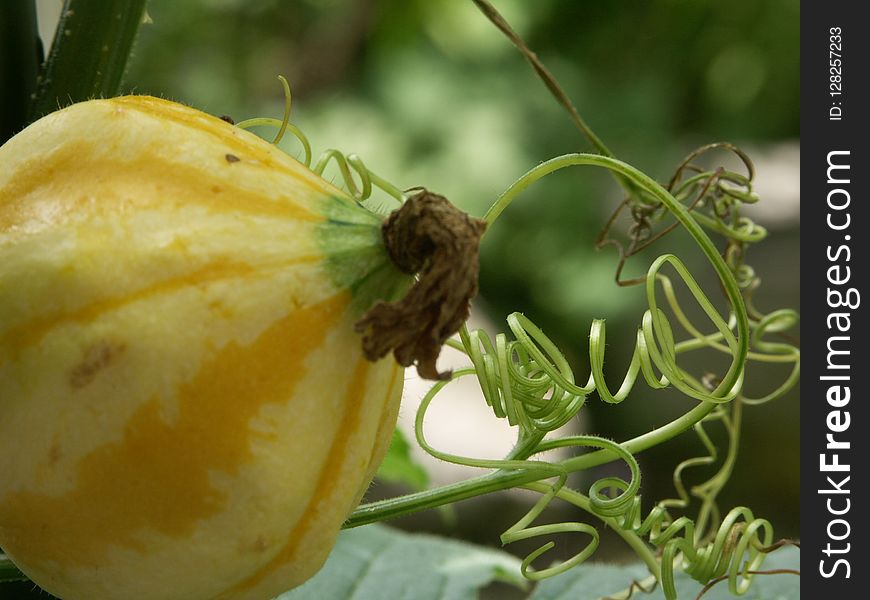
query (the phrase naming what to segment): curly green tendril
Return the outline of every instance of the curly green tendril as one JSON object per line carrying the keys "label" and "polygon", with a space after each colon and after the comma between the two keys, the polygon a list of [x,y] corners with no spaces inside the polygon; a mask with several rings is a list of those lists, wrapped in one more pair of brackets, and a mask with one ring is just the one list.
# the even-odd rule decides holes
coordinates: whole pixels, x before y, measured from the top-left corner
{"label": "curly green tendril", "polygon": [[[560,573],[588,559],[598,544],[598,532],[588,524],[571,522],[539,526],[529,526],[556,496],[602,519],[631,543],[662,585],[666,598],[675,598],[674,568],[678,566],[701,583],[727,574],[733,594],[746,592],[774,537],[769,521],[756,518],[747,507],[737,507],[720,519],[714,498],[728,478],[736,455],[741,403],[765,401],[782,395],[795,383],[799,367],[799,351],[790,345],[762,341],[766,333],[781,330],[793,324],[796,314],[782,310],[752,321],[748,315],[733,270],[712,247],[712,243],[692,218],[685,207],[659,186],[623,162],[601,156],[576,154],[559,157],[532,169],[502,195],[484,217],[492,223],[518,193],[543,176],[567,166],[588,164],[612,169],[661,202],[694,237],[717,272],[733,310],[727,323],[718,313],[683,263],[674,255],[664,255],[653,261],[646,278],[647,310],[638,329],[633,358],[620,388],[612,393],[604,379],[605,321],[596,319],[591,326],[589,346],[591,372],[585,385],[578,385],[566,360],[549,338],[526,317],[518,312],[507,317],[513,340],[500,333],[493,342],[483,331],[461,330],[460,339],[449,344],[467,355],[473,366],[455,371],[453,378],[476,375],[485,399],[495,414],[518,428],[518,442],[505,460],[482,460],[448,454],[434,448],[426,441],[422,426],[430,403],[447,382],[436,384],[424,397],[415,422],[419,445],[432,455],[454,463],[508,472],[521,470],[539,472],[539,482],[521,484],[542,494],[536,505],[502,536],[503,543],[561,532],[581,532],[592,538],[578,554],[555,566],[535,571],[530,564],[555,544],[549,541],[526,557],[522,565],[523,574],[534,580]],[[673,475],[679,498],[660,502],[643,518],[639,494],[640,470],[631,451],[655,439],[656,444],[679,432],[683,419],[621,445],[598,436],[573,436],[544,441],[544,436],[575,417],[591,391],[610,404],[624,401],[631,392],[640,374],[652,389],[671,385],[701,403],[686,415],[710,454],[682,462]],[[532,459],[546,450],[568,447],[598,448],[629,465],[631,480],[608,476],[593,483],[587,496],[565,488],[566,474],[579,468],[588,454],[553,464]],[[697,520],[670,515],[669,508],[685,508],[690,502],[681,477],[685,469],[715,462],[717,452],[704,428],[704,422],[721,421],[729,435],[729,453],[719,473],[691,491],[703,503]],[[786,382],[765,397],[751,401],[741,395],[746,360],[795,362],[793,372]],[[709,346],[732,356],[731,366],[717,386],[693,376],[677,365],[678,354]],[[676,298],[671,280],[660,271],[667,265],[673,268],[717,330],[705,336],[689,321]],[[658,281],[669,307],[693,338],[675,344],[673,331],[655,296]],[[637,537],[641,536],[662,550],[660,565]],[[731,415],[723,406],[733,400]]]}
{"label": "curly green tendril", "polygon": [[[797,323],[797,312],[784,309],[762,314],[751,303],[761,280],[744,261],[747,247],[765,238],[767,231],[740,214],[740,205],[758,201],[751,187],[754,171],[751,161],[739,148],[721,142],[697,149],[682,162],[665,188],[635,168],[612,157],[593,154],[567,154],[542,163],[524,174],[495,201],[483,218],[491,225],[520,193],[544,177],[569,166],[593,166],[611,171],[631,191],[604,229],[597,245],[615,244],[621,254],[616,276],[619,284],[644,283],[647,307],[638,325],[631,362],[618,389],[612,391],[605,381],[606,329],[604,319],[592,321],[589,338],[590,374],[580,385],[562,352],[527,316],[516,312],[506,318],[511,337],[464,328],[447,344],[468,356],[469,366],[454,371],[450,380],[436,383],[423,398],[415,420],[415,434],[422,449],[441,460],[489,471],[485,474],[452,485],[360,506],[344,525],[353,527],[512,487],[522,487],[541,494],[533,506],[500,537],[505,543],[569,532],[585,535],[587,544],[569,559],[541,569],[532,565],[556,544],[549,540],[525,557],[520,570],[534,581],[562,573],[591,557],[599,543],[598,529],[588,523],[570,522],[533,525],[556,497],[598,518],[622,537],[650,569],[650,583],[659,582],[668,600],[676,598],[674,572],[679,568],[702,583],[727,576],[732,594],[746,592],[773,543],[773,525],[740,505],[721,516],[715,499],[730,477],[736,460],[743,406],[766,402],[782,396],[797,383],[800,369],[800,351],[788,341],[770,341]],[[485,459],[455,455],[435,448],[425,439],[424,422],[431,403],[452,380],[474,376],[492,413],[516,428],[518,442],[504,459]],[[576,417],[593,391],[607,404],[626,401],[640,378],[650,389],[672,386],[698,403],[679,418],[623,443],[592,435],[544,438]],[[319,175],[334,160],[350,196],[365,203],[375,186],[401,202],[405,195],[396,187],[369,171],[358,156],[327,149],[312,167],[311,143],[290,120],[291,96],[286,80],[280,77],[285,93],[284,119],[251,119],[238,124],[244,128],[265,125],[277,127],[276,145],[288,130],[303,146],[303,163]],[[680,226],[690,234],[716,273],[730,310],[723,318],[679,257],[669,253],[657,257],[640,280],[624,282],[618,277],[626,260]],[[656,502],[644,515],[640,493],[641,472],[634,454],[673,438],[691,428],[708,453],[677,464],[673,477],[677,497]],[[742,391],[747,369],[757,362],[792,364],[792,370],[783,383],[759,398],[747,398]],[[693,375],[678,364],[682,354],[708,348],[731,357],[730,365],[721,377]],[[629,467],[629,481],[609,475],[593,482],[586,495],[566,487],[568,474],[619,460]],[[728,446],[718,470],[706,481],[688,490],[682,479],[686,470],[716,464],[720,455],[706,429],[715,424],[727,432]],[[746,166],[746,174],[697,166],[694,161],[713,149],[734,153]],[[678,277],[713,327],[708,334],[689,320],[677,298],[672,277]],[[608,237],[618,211],[628,208],[634,220],[628,247]],[[579,454],[559,460],[547,461],[537,456],[555,448],[574,448]],[[688,508],[693,498],[700,503],[696,518],[675,514]],[[678,342],[666,310],[689,337]],[[726,238],[725,251],[718,252],[707,232]],[[669,217],[674,221],[654,235],[651,229]],[[634,584],[621,597],[631,596]]]}
{"label": "curly green tendril", "polygon": [[[303,151],[303,156],[300,162],[317,174],[322,175],[331,161],[337,165],[343,183],[352,197],[362,203],[370,198],[375,186],[402,203],[406,200],[405,194],[398,188],[368,169],[357,154],[345,154],[335,149],[326,149],[312,166],[312,148],[307,136],[295,125],[290,122],[292,98],[288,82],[283,76],[278,76],[283,88],[285,103],[283,120],[261,117],[249,119],[239,122],[235,126],[245,129],[264,126],[278,127],[278,132],[272,142],[276,146],[288,131],[301,143]],[[354,172],[359,180],[359,184],[354,177]]]}

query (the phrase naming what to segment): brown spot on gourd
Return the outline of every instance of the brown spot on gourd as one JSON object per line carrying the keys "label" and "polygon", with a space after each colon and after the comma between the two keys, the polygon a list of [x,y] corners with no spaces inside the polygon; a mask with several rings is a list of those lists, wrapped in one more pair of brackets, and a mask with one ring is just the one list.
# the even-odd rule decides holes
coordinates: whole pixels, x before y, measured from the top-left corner
{"label": "brown spot on gourd", "polygon": [[263,535],[259,535],[256,539],[253,545],[253,550],[258,553],[261,553],[265,551],[270,547],[266,539]]}
{"label": "brown spot on gourd", "polygon": [[343,316],[350,298],[344,293],[312,306],[301,308],[278,320],[249,345],[230,343],[204,364],[191,380],[178,384],[174,400],[177,417],[167,420],[162,406],[171,400],[155,397],[141,405],[127,422],[119,439],[94,449],[75,465],[74,487],[64,493],[24,490],[12,492],[0,499],[0,526],[6,538],[22,540],[19,551],[26,547],[27,561],[48,568],[66,565],[103,565],[112,548],[119,546],[141,551],[146,549],[143,533],[152,532],[179,538],[190,536],[198,523],[224,510],[226,495],[212,484],[211,473],[234,474],[252,458],[251,441],[256,435],[248,425],[264,405],[290,401],[306,371],[306,357],[323,344],[326,335]]}
{"label": "brown spot on gourd", "polygon": [[[251,138],[245,139],[238,136],[239,131],[244,131],[234,127],[226,127],[226,123],[219,118],[173,102],[149,96],[122,96],[109,99],[112,104],[125,106],[130,109],[159,119],[163,121],[170,121],[211,136],[217,141],[238,151],[250,151],[260,155],[264,166],[272,170],[286,170],[286,167],[262,152],[262,145],[259,149],[251,143]],[[281,156],[280,151],[275,151],[275,156]]]}
{"label": "brown spot on gourd", "polygon": [[63,455],[60,445],[59,441],[56,437],[53,441],[49,450],[48,458],[49,465],[53,466],[59,462]]}
{"label": "brown spot on gourd", "polygon": [[118,355],[122,354],[127,349],[124,343],[101,340],[84,349],[82,361],[70,371],[69,382],[72,388],[77,389],[85,387],[94,380],[98,373],[108,367]]}
{"label": "brown spot on gourd", "polygon": [[226,161],[229,163],[233,163],[240,162],[241,159],[233,154],[227,153],[225,156]]}

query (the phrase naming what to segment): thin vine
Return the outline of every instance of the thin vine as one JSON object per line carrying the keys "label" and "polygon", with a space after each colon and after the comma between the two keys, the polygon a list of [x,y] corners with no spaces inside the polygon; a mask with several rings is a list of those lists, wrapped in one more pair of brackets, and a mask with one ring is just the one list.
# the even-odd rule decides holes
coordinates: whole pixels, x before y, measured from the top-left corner
{"label": "thin vine", "polygon": [[[275,146],[282,140],[286,132],[290,132],[302,145],[303,155],[300,162],[321,177],[331,162],[335,163],[347,192],[357,201],[364,204],[370,198],[376,186],[401,204],[407,199],[406,194],[397,187],[367,168],[362,159],[356,154],[345,154],[336,149],[326,149],[312,166],[312,150],[310,142],[301,129],[290,121],[292,102],[291,90],[285,77],[279,75],[278,78],[282,85],[285,99],[283,116],[281,120],[272,118],[262,117],[247,119],[235,124],[239,128],[246,129],[265,126],[276,127],[278,131],[272,142]],[[365,207],[385,215],[396,206],[370,204]]]}
{"label": "thin vine", "polygon": [[[666,598],[675,598],[674,573],[677,567],[703,583],[725,576],[734,594],[745,593],[774,543],[771,522],[757,517],[746,507],[736,507],[721,518],[715,499],[732,472],[738,446],[742,406],[778,398],[795,384],[799,371],[799,351],[792,345],[767,341],[768,334],[779,333],[795,323],[798,315],[788,310],[750,316],[743,298],[747,286],[742,265],[719,254],[696,216],[699,198],[686,204],[635,168],[607,156],[572,153],[538,165],[519,179],[495,201],[483,219],[492,224],[520,193],[545,176],[570,166],[595,166],[612,170],[664,206],[691,235],[718,275],[732,311],[723,319],[681,260],[667,253],[654,260],[645,278],[648,307],[638,328],[634,354],[620,388],[613,393],[604,382],[605,322],[597,319],[591,324],[589,348],[591,371],[585,385],[578,384],[563,354],[530,319],[517,312],[507,317],[513,340],[500,333],[493,342],[483,331],[461,330],[459,339],[447,343],[467,355],[472,366],[454,371],[450,381],[436,383],[423,398],[414,427],[420,447],[439,459],[476,468],[491,469],[489,474],[457,484],[360,507],[345,525],[351,527],[510,487],[522,487],[541,493],[538,502],[501,536],[503,543],[566,532],[581,533],[589,538],[582,550],[564,562],[540,570],[531,564],[554,546],[550,540],[525,557],[521,566],[524,576],[536,580],[562,573],[591,557],[600,540],[594,526],[580,522],[532,525],[555,498],[571,503],[603,521],[624,538],[649,568],[653,579],[662,585]],[[518,441],[508,457],[498,460],[463,457],[439,450],[427,443],[423,426],[429,405],[448,382],[474,375],[494,415],[517,427]],[[680,418],[622,444],[596,436],[572,436],[546,441],[543,437],[575,417],[592,391],[609,404],[626,400],[640,376],[652,389],[672,385],[699,403]],[[681,462],[673,472],[678,498],[660,501],[643,517],[639,491],[640,473],[634,454],[672,438],[692,427],[709,454]],[[750,362],[793,362],[792,374],[782,384],[762,398],[750,399],[741,394],[746,364]],[[694,376],[678,365],[679,355],[708,347],[730,355],[732,361],[725,375],[716,378]],[[628,482],[609,476],[594,482],[587,495],[565,487],[568,473],[617,460],[625,462],[633,475]],[[716,463],[718,453],[704,427],[718,421],[729,435],[728,452],[718,472],[688,492],[682,478],[686,469]],[[678,300],[670,277],[661,272],[667,266],[675,272],[713,325],[715,331],[705,334],[688,319]],[[536,459],[537,454],[559,447],[599,448],[555,463]],[[685,191],[697,183],[702,199],[719,179],[735,180],[720,168],[679,188]],[[666,306],[690,337],[678,343],[657,295],[660,290]],[[671,510],[688,508],[690,495],[702,501],[696,519],[672,516]],[[742,220],[740,228],[713,227],[713,232],[731,232],[737,238],[755,226]],[[732,207],[718,211],[719,218],[738,212]],[[653,553],[649,545],[660,549],[660,557]],[[358,198],[351,183],[348,191]]]}
{"label": "thin vine", "polygon": [[[493,340],[482,331],[464,328],[448,344],[468,356],[470,367],[455,370],[449,380],[436,383],[423,398],[414,424],[417,441],[426,452],[444,461],[489,470],[487,474],[452,485],[358,507],[345,526],[352,527],[511,487],[521,487],[541,494],[537,502],[500,537],[504,544],[566,532],[584,535],[588,540],[581,550],[563,562],[543,568],[532,565],[556,544],[549,540],[523,558],[521,569],[525,577],[536,581],[562,573],[592,557],[600,541],[596,527],[577,521],[534,525],[549,504],[559,498],[601,520],[623,538],[650,570],[650,579],[631,583],[622,598],[660,583],[667,599],[676,598],[674,575],[677,567],[703,584],[728,579],[732,594],[745,593],[767,554],[775,547],[772,524],[741,505],[721,516],[715,499],[730,477],[736,459],[743,405],[766,402],[784,395],[799,379],[799,351],[793,344],[769,341],[769,335],[782,333],[796,323],[798,314],[788,309],[762,314],[750,302],[761,281],[744,261],[748,245],[763,240],[767,231],[740,215],[740,204],[758,201],[751,187],[755,167],[740,149],[725,143],[707,145],[686,156],[665,188],[632,166],[616,159],[599,143],[600,154],[566,154],[533,167],[495,200],[483,218],[491,226],[516,197],[544,177],[567,167],[590,166],[607,169],[630,192],[602,229],[597,246],[614,245],[620,250],[615,279],[621,285],[644,283],[648,307],[637,329],[634,353],[621,385],[615,392],[606,385],[604,372],[606,329],[602,319],[592,321],[589,339],[590,375],[580,386],[562,352],[529,318],[517,312],[507,318],[513,340],[501,333]],[[425,438],[424,425],[428,407],[449,382],[474,375],[493,414],[517,428],[517,443],[507,457],[497,460],[460,456],[434,448]],[[605,403],[625,402],[640,377],[651,389],[673,386],[699,403],[676,420],[622,443],[597,436],[568,436],[549,440],[544,437],[574,418],[594,391]],[[291,122],[291,93],[285,78],[280,78],[286,99],[283,120],[259,118],[239,122],[240,129],[268,125],[279,129],[272,143],[278,144],[288,131],[302,144],[302,163],[320,175],[334,161],[347,193],[361,204],[369,200],[375,186],[402,203],[406,194],[369,170],[358,156],[329,148],[312,164],[311,144],[301,130]],[[665,253],[654,260],[644,277],[625,281],[619,277],[626,261],[681,226],[690,234],[717,274],[731,312],[723,318],[680,258]],[[708,453],[677,464],[673,477],[677,498],[660,500],[644,515],[639,493],[641,476],[635,454],[670,439],[692,428]],[[792,373],[776,389],[759,398],[749,399],[741,392],[748,362],[792,363]],[[729,355],[731,363],[723,376],[693,375],[678,365],[678,356],[706,347]],[[619,460],[630,469],[630,481],[608,476],[594,482],[586,495],[566,487],[568,473]],[[715,464],[719,453],[705,428],[714,422],[722,425],[728,436],[728,450],[716,474],[688,490],[682,479],[686,470]],[[685,316],[666,266],[678,276],[714,328],[706,334]],[[700,167],[694,162],[705,153],[722,148],[740,157],[747,174]],[[619,213],[628,208],[634,220],[627,246],[609,236]],[[551,463],[535,456],[554,448],[597,449]],[[677,343],[672,325],[662,307],[666,307],[689,337]],[[671,514],[688,508],[693,497],[701,502],[696,518]],[[719,252],[707,232],[726,237],[725,251]],[[671,215],[673,222],[653,234],[653,226]],[[580,118],[581,128],[593,142],[599,141]],[[548,85],[558,98],[558,84]]]}
{"label": "thin vine", "polygon": [[[741,505],[722,516],[715,500],[729,479],[736,460],[743,406],[778,399],[798,382],[801,354],[793,344],[769,340],[771,334],[781,335],[798,321],[796,312],[785,309],[762,314],[751,302],[761,280],[744,261],[748,246],[765,238],[766,230],[740,214],[740,205],[759,200],[752,190],[754,166],[742,150],[726,143],[706,145],[685,157],[665,188],[629,165],[614,158],[581,118],[552,76],[502,19],[499,27],[517,45],[584,134],[602,154],[567,154],[538,165],[521,177],[493,203],[483,218],[491,225],[519,194],[550,173],[571,166],[595,166],[609,170],[629,193],[599,236],[598,246],[613,244],[620,250],[615,279],[621,284],[645,283],[648,307],[638,328],[634,354],[620,387],[614,392],[604,383],[605,321],[593,320],[589,336],[590,372],[586,385],[579,385],[562,353],[531,320],[517,312],[507,317],[513,340],[500,333],[494,341],[481,331],[460,330],[460,338],[447,343],[466,354],[471,366],[453,372],[451,381],[472,375],[478,380],[483,398],[497,416],[517,428],[517,444],[501,461],[460,456],[436,449],[426,441],[423,424],[430,404],[450,381],[437,382],[423,398],[414,426],[420,447],[441,460],[490,471],[484,475],[437,489],[360,506],[345,525],[352,527],[511,487],[523,487],[540,493],[537,503],[501,536],[503,543],[567,532],[586,535],[586,545],[568,560],[540,569],[532,564],[555,545],[549,540],[524,558],[521,569],[526,578],[540,579],[562,573],[590,558],[599,543],[598,529],[582,521],[534,525],[548,505],[558,497],[593,515],[615,530],[650,568],[650,579],[632,583],[622,598],[660,583],[667,598],[675,598],[674,572],[677,567],[704,584],[728,579],[732,594],[745,593],[768,553],[782,544],[774,541],[772,524]],[[673,386],[699,403],[682,416],[643,435],[621,443],[595,436],[572,436],[547,441],[543,437],[576,416],[592,391],[609,404],[625,401],[640,377],[651,388]],[[681,226],[690,234],[717,274],[731,311],[723,318],[678,257],[666,253],[653,261],[645,277],[623,281],[620,274],[626,261]],[[639,494],[640,472],[634,454],[670,439],[691,428],[708,453],[677,464],[673,477],[677,497],[659,501],[644,515]],[[742,394],[747,365],[752,362],[791,363],[791,373],[778,387],[758,399]],[[316,173],[334,157],[349,193],[362,202],[370,192],[363,163],[331,150],[317,162]],[[678,365],[679,355],[705,348],[728,354],[732,362],[724,375],[693,375]],[[594,482],[586,495],[565,486],[569,473],[618,460],[630,467],[630,481],[608,476]],[[688,489],[682,479],[686,470],[715,464],[720,455],[705,428],[718,423],[727,433],[728,446],[719,469],[706,481]],[[712,333],[704,333],[688,319],[677,298],[671,278],[663,273],[665,266],[672,268],[714,327]],[[696,165],[698,157],[718,148],[734,153],[745,166],[746,174]],[[628,208],[634,220],[627,247],[609,236],[617,215]],[[538,454],[559,447],[598,449],[553,462],[535,458]],[[657,290],[664,296],[664,304],[689,337],[677,343],[671,323],[660,305]],[[671,513],[688,508],[693,498],[701,502],[696,518]],[[487,2],[474,0],[493,22],[501,18]],[[726,238],[725,250],[718,252],[707,232]],[[656,232],[652,228],[669,214],[675,221]],[[363,184],[358,188],[347,165],[352,165]],[[308,140],[300,138],[306,151],[305,164],[311,164]]]}

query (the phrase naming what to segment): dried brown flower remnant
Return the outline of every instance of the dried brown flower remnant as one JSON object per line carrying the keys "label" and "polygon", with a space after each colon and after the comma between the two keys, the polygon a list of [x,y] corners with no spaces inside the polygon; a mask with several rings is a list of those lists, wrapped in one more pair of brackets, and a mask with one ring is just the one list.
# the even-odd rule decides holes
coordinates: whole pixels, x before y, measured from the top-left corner
{"label": "dried brown flower remnant", "polygon": [[364,353],[369,360],[377,360],[392,351],[397,361],[403,366],[415,364],[421,377],[428,379],[447,379],[450,373],[438,373],[436,360],[445,341],[458,330],[468,317],[470,301],[477,293],[479,269],[479,243],[486,226],[485,222],[471,217],[456,208],[444,197],[421,188],[402,207],[391,214],[382,226],[383,237],[388,251],[395,264],[404,272],[418,275],[417,280],[402,299],[394,302],[378,301],[354,326],[357,332],[366,334],[363,340]]}

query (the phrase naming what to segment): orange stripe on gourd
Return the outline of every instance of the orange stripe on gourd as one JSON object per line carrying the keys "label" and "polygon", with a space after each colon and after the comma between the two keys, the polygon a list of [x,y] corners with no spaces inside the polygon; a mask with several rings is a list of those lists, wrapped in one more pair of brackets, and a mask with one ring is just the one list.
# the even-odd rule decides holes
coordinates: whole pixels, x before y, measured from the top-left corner
{"label": "orange stripe on gourd", "polygon": [[[239,584],[229,598],[239,591],[254,587],[275,571],[295,558],[302,542],[316,524],[315,520],[317,511],[335,501],[331,498],[345,464],[347,447],[359,425],[363,404],[368,365],[364,360],[360,358],[353,372],[345,404],[347,407],[317,482],[318,494],[310,498],[301,517],[289,535],[287,543],[269,563]],[[304,551],[322,554],[322,546],[303,548]],[[308,577],[306,572],[301,580],[294,578],[287,583],[294,586]],[[329,537],[321,541],[331,545]],[[343,513],[348,514],[351,507]]]}
{"label": "orange stripe on gourd", "polygon": [[293,312],[276,323],[249,346],[229,345],[203,366],[192,381],[180,383],[174,401],[179,415],[172,421],[162,416],[160,399],[155,398],[142,405],[125,425],[122,441],[105,444],[78,462],[72,491],[58,495],[24,491],[9,493],[0,503],[4,532],[23,541],[38,530],[51,533],[28,540],[27,563],[96,566],[116,544],[147,550],[135,537],[142,529],[153,529],[170,536],[188,536],[197,522],[223,509],[224,496],[210,484],[210,473],[218,471],[232,475],[251,456],[249,423],[263,405],[290,401],[305,370],[305,357],[322,344],[325,334],[340,321],[349,299],[339,296],[320,304]]}
{"label": "orange stripe on gourd", "polygon": [[[196,206],[208,211],[319,222],[324,218],[290,196],[291,188],[268,198],[255,190],[246,189],[234,184],[234,180],[215,178],[207,168],[198,171],[169,159],[151,158],[137,162],[118,160],[102,156],[94,156],[92,144],[82,143],[68,146],[32,171],[43,173],[39,178],[25,177],[11,181],[0,193],[14,200],[0,204],[0,232],[9,230],[14,224],[31,222],[46,225],[80,221],[84,215],[106,217],[135,210],[160,209],[172,210],[184,207]],[[79,188],[83,163],[87,163],[87,176],[95,180],[85,191]],[[101,192],[116,199],[111,203],[98,203]],[[123,190],[119,192],[112,189],[118,181],[123,181]]]}
{"label": "orange stripe on gourd", "polygon": [[389,442],[401,392],[403,371],[391,359],[365,363],[352,323],[377,299],[394,299],[409,283],[391,264],[380,238],[380,219],[263,140],[195,110],[154,98],[137,97],[84,103],[46,117],[0,148],[0,377],[0,431],[0,544],[35,581],[63,598],[185,598],[270,598],[318,570],[342,523],[360,497]]}
{"label": "orange stripe on gourd", "polygon": [[[307,178],[293,171],[283,170],[266,189],[249,175],[247,181],[258,185],[241,185],[245,180],[240,171],[257,168],[254,160],[229,163],[220,149],[214,151],[206,164],[186,164],[184,157],[167,149],[158,154],[150,150],[134,155],[115,154],[91,139],[70,141],[50,150],[48,154],[23,162],[0,189],[0,233],[17,223],[48,221],[73,217],[79,219],[85,215],[106,215],[150,208],[173,209],[195,204],[211,211],[229,211],[252,215],[317,221],[323,218],[317,211],[317,200],[330,192],[322,188],[313,188]],[[135,136],[124,142],[129,146],[135,142]],[[87,188],[81,185],[83,177],[89,180]],[[99,201],[108,197],[112,202]]]}
{"label": "orange stripe on gourd", "polygon": [[[380,463],[391,439],[397,414],[404,372],[394,362],[386,372],[387,390],[380,402],[369,398],[373,378],[371,364],[360,358],[354,369],[344,404],[347,408],[317,483],[318,494],[312,497],[281,550],[265,565],[255,573],[219,596],[214,600],[230,600],[265,597],[279,589],[282,582],[297,585],[310,577],[310,563],[323,564],[339,532],[327,525],[337,515],[348,515],[360,500],[374,474],[370,468],[374,458]],[[369,453],[348,450],[366,446],[362,441],[372,436],[374,430],[376,442]],[[348,498],[348,489],[353,487],[355,481],[360,488],[355,496]]]}
{"label": "orange stripe on gourd", "polygon": [[128,294],[101,299],[70,311],[43,316],[30,322],[21,323],[3,334],[3,341],[16,353],[38,342],[48,333],[63,324],[74,322],[82,324],[92,321],[109,312],[134,302],[146,300],[150,296],[169,293],[190,286],[222,279],[245,277],[253,273],[254,269],[250,265],[242,263],[235,263],[225,260],[208,265],[194,272],[184,274],[178,277],[161,281]]}
{"label": "orange stripe on gourd", "polygon": [[69,322],[87,323],[131,303],[144,301],[153,296],[168,294],[192,286],[197,286],[230,279],[245,279],[253,276],[268,277],[275,270],[323,260],[323,256],[303,256],[296,260],[286,262],[270,269],[256,268],[250,264],[234,262],[230,259],[217,260],[194,271],[174,278],[163,280],[125,295],[101,299],[70,311],[41,317],[30,322],[23,323],[0,335],[0,340],[12,350],[13,355],[30,346],[37,343],[48,333]]}
{"label": "orange stripe on gourd", "polygon": [[[373,448],[368,460],[366,482],[370,481],[375,475],[390,445],[398,414],[399,404],[398,400],[401,395],[404,373],[398,364],[394,364],[389,386],[382,402],[376,437],[377,443]],[[356,506],[362,498],[366,490],[367,485],[359,491],[359,493],[353,505]]]}
{"label": "orange stripe on gourd", "polygon": [[170,101],[146,96],[127,96],[109,100],[113,105],[158,118],[163,122],[169,121],[198,131],[212,137],[230,150],[239,153],[234,155],[243,160],[248,156],[254,160],[254,165],[265,171],[289,174],[318,193],[327,192],[333,194],[342,194],[339,190],[310,171],[298,168],[288,156],[272,146],[262,144],[262,140],[242,129],[227,126],[226,122],[218,118]]}

